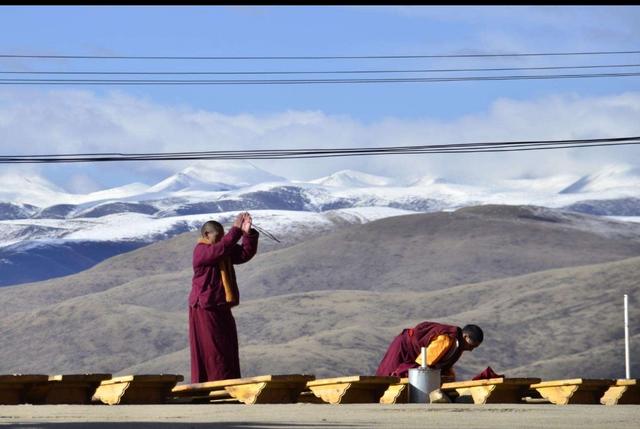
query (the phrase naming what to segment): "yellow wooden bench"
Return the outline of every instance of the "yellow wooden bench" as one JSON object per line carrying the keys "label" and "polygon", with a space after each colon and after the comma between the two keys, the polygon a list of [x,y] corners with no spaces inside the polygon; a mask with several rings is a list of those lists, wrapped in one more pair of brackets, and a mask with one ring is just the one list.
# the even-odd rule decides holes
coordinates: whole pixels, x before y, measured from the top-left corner
{"label": "yellow wooden bench", "polygon": [[389,386],[380,399],[380,403],[385,404],[408,403],[408,377],[404,377],[397,383],[390,384]]}
{"label": "yellow wooden bench", "polygon": [[[380,403],[385,404],[408,403],[408,377],[402,377],[398,383],[391,384],[380,399]],[[453,379],[453,377],[447,376],[442,376],[441,378],[442,382],[446,382]]]}
{"label": "yellow wooden bench", "polygon": [[[529,392],[531,384],[540,382],[540,378],[500,378],[443,383],[441,389],[450,396],[454,397],[459,402],[472,402],[477,404],[494,403],[521,403],[524,396]],[[380,400],[380,403],[387,404],[406,403],[408,399],[408,378],[402,378],[399,383],[391,384]]]}
{"label": "yellow wooden bench", "polygon": [[615,381],[603,379],[586,379],[578,378],[576,379],[571,379],[547,381],[531,385],[531,388],[537,390],[542,397],[557,405],[576,404],[599,404],[601,399],[604,394]]}
{"label": "yellow wooden bench", "polygon": [[636,379],[618,379],[604,394],[600,401],[602,405],[633,404],[640,404],[640,385],[638,384]]}
{"label": "yellow wooden bench", "polygon": [[[311,392],[324,403],[339,404],[364,403],[378,403],[385,392],[391,384],[400,383],[400,377],[378,376],[348,376],[342,377],[322,379],[311,381],[307,383],[307,389]],[[316,402],[318,401],[312,400],[306,402]]]}
{"label": "yellow wooden bench", "polygon": [[48,380],[34,384],[26,393],[26,402],[33,404],[89,404],[95,391],[102,381],[111,378],[111,374],[69,374],[67,375],[53,375],[48,377]]}
{"label": "yellow wooden bench", "polygon": [[24,403],[26,402],[26,392],[36,383],[48,382],[48,375],[40,374],[13,374],[11,375],[0,375],[0,405],[14,405]]}
{"label": "yellow wooden bench", "polygon": [[155,374],[151,375],[131,375],[118,377],[102,381],[96,390],[91,401],[98,403],[103,403],[111,405],[124,404],[154,404],[165,403],[171,390],[178,382],[183,380],[183,376],[174,374]]}
{"label": "yellow wooden bench", "polygon": [[489,379],[473,380],[455,382],[443,383],[441,387],[442,391],[455,398],[455,402],[472,402],[476,404],[505,403],[522,403],[524,398],[531,389],[530,385],[541,382],[541,378],[512,378],[501,377]]}
{"label": "yellow wooden bench", "polygon": [[[380,399],[380,403],[385,404],[399,404],[408,402],[408,376],[400,379],[398,383],[391,384]],[[445,380],[449,380],[453,378],[448,376],[444,376],[440,379]]]}
{"label": "yellow wooden bench", "polygon": [[231,379],[181,385],[174,387],[171,392],[171,402],[241,402],[247,404],[269,404],[296,403],[300,394],[305,388],[308,382],[316,378],[312,375],[290,374],[292,375],[269,375],[235,379]]}

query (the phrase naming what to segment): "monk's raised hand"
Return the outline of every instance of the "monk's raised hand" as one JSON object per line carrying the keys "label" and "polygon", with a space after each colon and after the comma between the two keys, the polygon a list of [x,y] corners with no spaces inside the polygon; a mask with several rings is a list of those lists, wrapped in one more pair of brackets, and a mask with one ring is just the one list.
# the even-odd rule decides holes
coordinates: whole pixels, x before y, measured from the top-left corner
{"label": "monk's raised hand", "polygon": [[249,233],[251,229],[252,223],[252,219],[249,213],[247,211],[244,215],[243,221],[241,229],[246,233]]}
{"label": "monk's raised hand", "polygon": [[235,219],[233,225],[235,227],[241,228],[243,224],[245,212],[238,214]]}

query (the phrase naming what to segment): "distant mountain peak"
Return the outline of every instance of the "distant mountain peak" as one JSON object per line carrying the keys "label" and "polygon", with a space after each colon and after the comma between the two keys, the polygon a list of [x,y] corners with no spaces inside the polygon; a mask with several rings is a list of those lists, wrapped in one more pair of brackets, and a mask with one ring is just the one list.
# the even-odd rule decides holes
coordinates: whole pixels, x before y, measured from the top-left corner
{"label": "distant mountain peak", "polygon": [[220,191],[250,186],[264,182],[281,181],[286,181],[284,177],[277,176],[259,168],[248,162],[236,161],[209,161],[196,163],[152,186],[148,192],[168,192],[198,190]]}
{"label": "distant mountain peak", "polygon": [[62,194],[66,194],[66,192],[37,174],[28,174],[7,173],[0,175],[0,201],[19,203],[27,203],[39,206],[48,205],[58,200]]}
{"label": "distant mountain peak", "polygon": [[573,183],[559,192],[561,194],[585,193],[592,192],[599,192],[611,189],[615,189],[640,187],[640,169],[627,165],[606,165],[594,173],[583,176]]}
{"label": "distant mountain peak", "polygon": [[390,186],[396,182],[392,179],[387,177],[374,175],[354,170],[347,170],[349,169],[339,171],[328,176],[313,180],[309,182],[325,186],[342,187],[360,187],[383,186]]}
{"label": "distant mountain peak", "polygon": [[36,189],[37,190],[44,190],[56,192],[64,192],[63,190],[39,175],[31,174],[26,174],[6,173],[1,175],[0,176],[0,182],[2,185],[13,186],[19,186],[23,189],[30,190]]}
{"label": "distant mountain peak", "polygon": [[430,175],[426,175],[410,181],[409,186],[414,187],[425,187],[435,185],[452,185],[459,184],[455,181],[441,177]]}

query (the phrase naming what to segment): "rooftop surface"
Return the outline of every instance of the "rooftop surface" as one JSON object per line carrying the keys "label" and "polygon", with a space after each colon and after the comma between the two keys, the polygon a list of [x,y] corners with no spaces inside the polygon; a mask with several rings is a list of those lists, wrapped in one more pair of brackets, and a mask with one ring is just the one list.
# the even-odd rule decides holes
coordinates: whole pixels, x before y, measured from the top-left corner
{"label": "rooftop surface", "polygon": [[205,404],[201,405],[124,405],[112,406],[90,405],[34,405],[0,406],[0,427],[41,428],[179,428],[183,429],[192,428],[362,428],[519,428],[636,428],[640,417],[640,405],[605,406],[601,405],[574,405],[562,406],[543,404],[504,405],[442,404],[423,405],[419,404],[387,405],[374,404],[338,405],[296,404],[272,405]]}

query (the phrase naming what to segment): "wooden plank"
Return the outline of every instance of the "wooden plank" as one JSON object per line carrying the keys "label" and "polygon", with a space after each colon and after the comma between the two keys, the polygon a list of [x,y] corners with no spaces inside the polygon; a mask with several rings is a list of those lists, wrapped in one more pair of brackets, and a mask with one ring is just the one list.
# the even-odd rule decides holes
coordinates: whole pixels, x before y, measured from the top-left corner
{"label": "wooden plank", "polygon": [[325,404],[325,403],[321,398],[317,397],[314,393],[309,390],[308,390],[301,392],[301,393],[298,398],[298,403],[319,404]]}
{"label": "wooden plank", "polygon": [[537,390],[542,397],[557,405],[578,404],[599,404],[603,395],[614,382],[613,380],[599,379],[579,379],[555,380],[532,384],[531,388]]}
{"label": "wooden plank", "polygon": [[206,392],[202,392],[198,394],[195,393],[191,396],[175,396],[171,394],[166,403],[179,404],[194,404],[217,403],[226,403],[232,401],[236,403],[240,403],[240,401],[233,399],[227,390],[215,390],[217,391]]}
{"label": "wooden plank", "polygon": [[206,394],[214,401],[226,401],[233,400],[248,404],[267,404],[296,403],[301,392],[305,389],[308,382],[315,379],[314,375],[292,374],[285,375],[269,375],[236,379],[222,380],[176,386],[171,392],[174,397],[202,396]]}
{"label": "wooden plank", "polygon": [[464,381],[443,383],[442,386],[443,389],[448,389],[467,388],[490,385],[499,384],[512,384],[517,385],[529,383],[530,384],[540,383],[540,378],[515,378],[499,377],[501,378],[496,378],[476,380],[468,380]]}
{"label": "wooden plank", "polygon": [[169,395],[167,398],[165,403],[170,404],[207,404],[211,402],[211,400],[208,395],[200,396],[195,396],[187,397],[189,396],[179,397]]}
{"label": "wooden plank", "polygon": [[530,390],[532,384],[540,383],[540,378],[508,378],[503,377],[498,378],[445,383],[441,386],[442,391],[452,396],[457,396],[456,402],[472,402],[476,404],[499,403],[521,403]]}
{"label": "wooden plank", "polygon": [[48,377],[48,381],[71,382],[82,382],[91,383],[96,382],[100,383],[104,381],[112,379],[112,375],[107,373],[94,373],[90,374],[72,374],[52,375]]}
{"label": "wooden plank", "polygon": [[407,377],[401,378],[399,382],[391,384],[380,399],[380,403],[385,404],[403,404],[408,402],[408,379]]}
{"label": "wooden plank", "polygon": [[327,384],[344,383],[351,383],[356,382],[362,384],[383,384],[387,382],[390,384],[399,382],[400,378],[399,377],[385,376],[366,376],[359,375],[355,376],[349,376],[330,378],[321,379],[309,382],[307,386],[314,386]]}
{"label": "wooden plank", "polygon": [[42,374],[4,374],[0,376],[0,405],[14,405],[21,404],[26,402],[26,392],[30,389],[33,384],[37,383],[46,382],[48,379],[48,375]]}
{"label": "wooden plank", "polygon": [[636,379],[618,379],[605,393],[599,402],[604,405],[640,404],[640,384],[638,384]]}
{"label": "wooden plank", "polygon": [[26,401],[32,404],[89,404],[94,393],[103,380],[111,379],[111,374],[67,374],[49,376],[47,381],[33,384],[30,389],[26,392]]}
{"label": "wooden plank", "polygon": [[[403,404],[408,402],[408,377],[406,377],[401,379],[399,383],[391,384],[380,399],[380,403],[385,404]],[[455,377],[447,376],[442,376],[441,380],[443,383],[453,379]]]}
{"label": "wooden plank", "polygon": [[296,382],[301,381],[301,377],[308,381],[315,379],[313,375],[289,374],[285,375],[265,375],[261,376],[231,379],[213,381],[198,383],[179,385],[172,389],[172,393],[178,396],[191,394],[191,392],[204,391],[222,390],[229,386],[267,382]]}
{"label": "wooden plank", "polygon": [[183,380],[183,376],[174,374],[155,374],[151,375],[133,375],[118,377],[102,381],[92,398],[93,402],[99,402],[111,405],[124,404],[156,404],[165,403],[172,389],[178,382]]}
{"label": "wooden plank", "polygon": [[136,381],[134,382],[152,383],[156,382],[163,383],[174,381],[181,381],[184,379],[182,375],[170,374],[143,374],[139,375],[130,375],[124,376],[114,377],[108,380],[105,380],[100,384],[105,385]]}
{"label": "wooden plank", "polygon": [[[541,382],[539,378],[506,378],[502,377],[500,378],[443,383],[441,389],[450,396],[457,398],[459,402],[472,402],[477,404],[494,403],[521,403],[524,396],[530,393],[530,385]],[[387,404],[400,403],[406,403],[408,399],[408,378],[402,378],[399,384],[391,384],[379,402]]]}
{"label": "wooden plank", "polygon": [[211,391],[207,396],[208,400],[223,399],[228,399],[232,398],[231,394],[226,390],[219,390],[217,391]]}
{"label": "wooden plank", "polygon": [[400,383],[400,377],[356,376],[349,376],[316,380],[307,383],[307,388],[317,397],[328,403],[334,404],[349,403],[377,403],[391,384]]}
{"label": "wooden plank", "polygon": [[280,375],[256,377],[248,383],[235,383],[224,387],[233,399],[240,401],[245,404],[271,404],[294,403],[298,400],[300,393],[305,389],[308,382],[315,379],[315,375],[309,375],[296,374],[292,375]]}
{"label": "wooden plank", "polygon": [[0,384],[22,384],[35,383],[44,381],[48,380],[49,375],[43,374],[2,374],[0,377]]}

